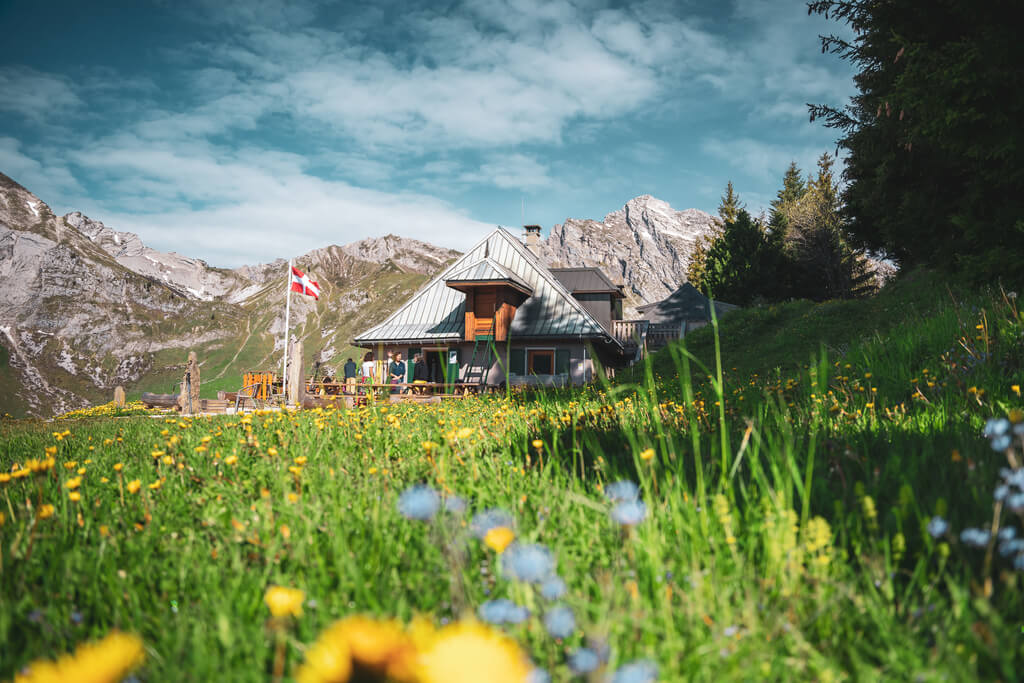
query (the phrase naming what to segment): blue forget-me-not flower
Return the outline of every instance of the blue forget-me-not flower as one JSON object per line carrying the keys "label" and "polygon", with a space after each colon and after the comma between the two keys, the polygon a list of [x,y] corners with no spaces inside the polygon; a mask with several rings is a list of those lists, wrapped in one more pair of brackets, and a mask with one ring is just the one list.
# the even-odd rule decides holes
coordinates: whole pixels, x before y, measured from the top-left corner
{"label": "blue forget-me-not flower", "polygon": [[543,621],[546,629],[552,637],[562,639],[566,638],[572,634],[575,629],[575,618],[571,609],[565,605],[556,605],[545,613]]}
{"label": "blue forget-me-not flower", "polygon": [[434,517],[440,505],[440,497],[437,491],[426,485],[419,484],[411,487],[403,492],[399,497],[398,508],[401,514],[409,519],[428,521]]}
{"label": "blue forget-me-not flower", "polygon": [[540,583],[554,573],[554,559],[550,551],[544,546],[540,544],[525,544],[515,543],[502,554],[502,570],[513,579],[533,583]]}
{"label": "blue forget-me-not flower", "polygon": [[619,668],[614,674],[611,679],[611,683],[653,683],[657,680],[658,672],[658,666],[649,660],[637,660],[626,664]]}

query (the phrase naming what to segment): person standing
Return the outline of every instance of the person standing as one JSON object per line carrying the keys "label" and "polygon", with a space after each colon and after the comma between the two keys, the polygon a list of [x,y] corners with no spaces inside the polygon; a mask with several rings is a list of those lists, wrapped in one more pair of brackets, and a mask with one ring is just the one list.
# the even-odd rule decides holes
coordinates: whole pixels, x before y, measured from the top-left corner
{"label": "person standing", "polygon": [[352,358],[348,357],[344,365],[343,370],[344,382],[346,386],[346,393],[353,394],[356,381],[357,368],[356,364]]}
{"label": "person standing", "polygon": [[[399,352],[394,354],[393,358],[390,364],[389,370],[390,382],[393,386],[405,382],[406,368],[405,364],[402,360],[402,354]],[[392,389],[392,393],[399,393],[400,391],[397,387]]]}
{"label": "person standing", "polygon": [[[412,375],[414,385],[422,385],[428,383],[428,370],[422,353],[417,353],[414,357],[414,363]],[[414,387],[414,391],[419,394],[425,393],[425,387]]]}

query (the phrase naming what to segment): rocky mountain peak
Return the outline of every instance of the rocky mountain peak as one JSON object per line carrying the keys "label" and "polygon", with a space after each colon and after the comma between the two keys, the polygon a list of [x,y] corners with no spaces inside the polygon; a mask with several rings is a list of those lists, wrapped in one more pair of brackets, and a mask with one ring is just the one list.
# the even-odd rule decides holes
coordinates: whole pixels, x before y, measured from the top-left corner
{"label": "rocky mountain peak", "polygon": [[390,261],[405,271],[427,274],[433,273],[459,255],[457,251],[440,247],[414,239],[389,234],[382,237],[367,238],[345,245],[342,249],[351,256],[358,259],[382,264]]}
{"label": "rocky mountain peak", "polygon": [[686,281],[686,268],[697,240],[715,230],[716,218],[698,209],[676,210],[663,200],[644,194],[629,200],[622,208],[607,214],[602,222],[586,219],[568,219],[563,223],[554,226],[549,236],[540,246],[540,256],[549,265],[557,267],[598,266],[614,280],[625,285],[627,296],[627,317],[636,306],[664,298]]}

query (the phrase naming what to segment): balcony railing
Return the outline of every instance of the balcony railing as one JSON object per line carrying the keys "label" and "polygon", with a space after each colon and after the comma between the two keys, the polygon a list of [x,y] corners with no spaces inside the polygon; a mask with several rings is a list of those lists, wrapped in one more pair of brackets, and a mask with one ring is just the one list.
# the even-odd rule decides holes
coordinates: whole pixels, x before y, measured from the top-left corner
{"label": "balcony railing", "polygon": [[647,320],[616,320],[612,322],[612,330],[613,336],[625,346],[629,347],[634,346],[642,347],[646,339],[646,335],[651,322]]}

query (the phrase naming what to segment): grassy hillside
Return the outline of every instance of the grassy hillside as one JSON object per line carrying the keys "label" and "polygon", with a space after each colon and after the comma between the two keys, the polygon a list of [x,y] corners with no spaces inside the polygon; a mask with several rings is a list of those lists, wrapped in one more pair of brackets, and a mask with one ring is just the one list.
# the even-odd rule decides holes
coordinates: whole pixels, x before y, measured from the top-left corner
{"label": "grassy hillside", "polygon": [[26,407],[16,395],[20,383],[14,370],[10,365],[10,354],[4,345],[0,343],[0,415],[7,414],[17,417],[22,417],[25,413]]}
{"label": "grassy hillside", "polygon": [[[725,370],[719,383],[713,329],[700,332],[654,358],[630,383],[417,406],[372,405],[353,411],[324,410],[197,419],[67,419],[56,424],[0,421],[0,465],[4,523],[0,528],[0,677],[118,629],[138,634],[147,648],[140,679],[288,680],[332,680],[440,682],[438,671],[459,671],[465,680],[524,683],[527,668],[544,668],[552,680],[682,681],[761,680],[1017,680],[1024,661],[1019,615],[1024,612],[1024,401],[1021,397],[1024,322],[1012,296],[946,288],[920,274],[868,301],[815,305],[798,303],[734,313],[719,329]],[[276,585],[302,591],[284,604],[263,597]],[[353,666],[353,677],[326,675],[324,666]]]}
{"label": "grassy hillside", "polygon": [[[975,309],[989,299],[972,288],[951,284],[927,272],[915,272],[890,284],[876,296],[868,299],[830,301],[819,303],[803,300],[739,310],[728,314],[719,321],[719,340],[724,373],[738,381],[745,381],[755,374],[764,377],[777,371],[786,376],[806,367],[824,349],[834,360],[883,345],[890,339],[901,348],[913,347],[922,358],[941,352],[953,342],[958,328],[958,316],[974,317]],[[715,334],[711,326],[688,334],[683,346],[710,369],[715,363]],[[655,374],[666,376],[674,375],[677,355],[671,348],[654,355],[653,366]],[[923,329],[928,328],[938,324],[942,329]]]}

